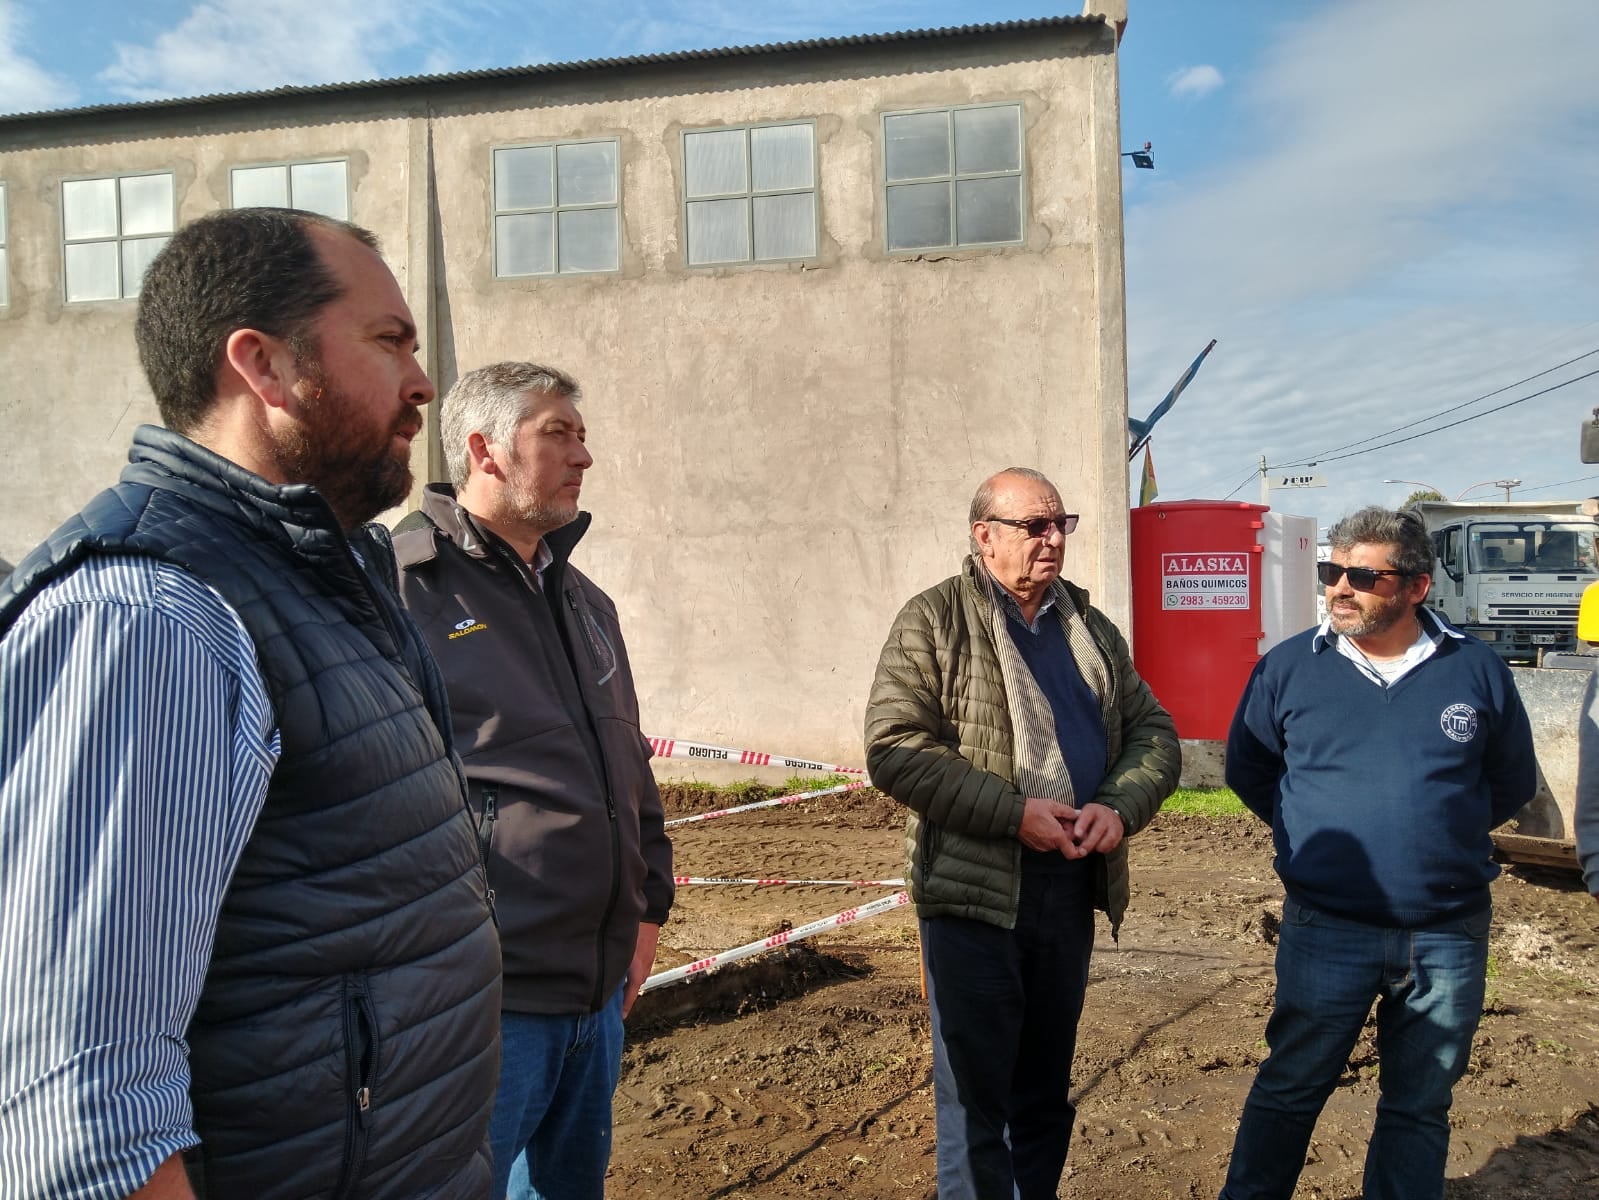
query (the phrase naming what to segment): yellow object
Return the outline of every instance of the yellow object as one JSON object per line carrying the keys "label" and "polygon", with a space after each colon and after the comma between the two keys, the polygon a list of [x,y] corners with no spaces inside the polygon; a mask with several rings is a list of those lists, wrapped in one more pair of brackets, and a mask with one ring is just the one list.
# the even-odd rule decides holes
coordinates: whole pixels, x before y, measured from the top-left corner
{"label": "yellow object", "polygon": [[1599,583],[1589,584],[1583,593],[1579,614],[1577,631],[1579,640],[1599,644]]}

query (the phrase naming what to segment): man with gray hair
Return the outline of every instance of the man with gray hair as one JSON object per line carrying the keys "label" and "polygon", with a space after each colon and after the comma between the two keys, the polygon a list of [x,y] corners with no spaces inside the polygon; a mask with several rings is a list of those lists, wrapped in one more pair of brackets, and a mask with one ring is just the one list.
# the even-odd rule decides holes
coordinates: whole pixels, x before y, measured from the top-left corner
{"label": "man with gray hair", "polygon": [[1493,649],[1451,628],[1426,606],[1435,558],[1428,534],[1416,514],[1368,507],[1330,529],[1331,560],[1316,564],[1328,607],[1324,623],[1273,648],[1246,684],[1226,747],[1226,780],[1247,806],[1273,827],[1277,871],[1286,891],[1277,953],[1274,1010],[1265,1031],[1269,1048],[1244,1107],[1222,1200],[1290,1200],[1318,1115],[1342,1074],[1375,999],[1380,1096],[1364,1174],[1365,1200],[1436,1200],[1443,1191],[1453,1087],[1466,1068],[1484,997],[1493,864],[1490,830],[1510,818],[1535,792],[1536,772],[1530,725],[1510,673]]}
{"label": "man with gray hair", "polygon": [[614,602],[568,561],[592,519],[578,508],[583,475],[591,464],[577,383],[557,369],[505,361],[462,376],[442,402],[441,433],[453,485],[429,485],[420,510],[401,523],[394,536],[403,600],[440,663],[497,909],[504,962],[501,1077],[491,1128],[495,1197],[599,1200],[610,1154],[612,1094],[619,1078],[623,1020],[653,962],[659,931],[673,900],[672,855]]}
{"label": "man with gray hair", "polygon": [[1135,671],[1125,638],[1082,590],[1060,578],[1065,540],[1078,526],[1052,483],[1036,470],[1010,467],[980,485],[970,507],[971,553],[959,574],[911,599],[897,616],[883,648],[866,713],[867,761],[873,783],[909,809],[906,838],[909,886],[918,914],[932,1024],[939,1197],[945,1200],[1050,1200],[1057,1195],[1075,1117],[1069,1078],[1094,937],[1094,909],[1107,912],[1114,937],[1130,897],[1125,838],[1145,827],[1177,784],[1181,756],[1173,722]]}

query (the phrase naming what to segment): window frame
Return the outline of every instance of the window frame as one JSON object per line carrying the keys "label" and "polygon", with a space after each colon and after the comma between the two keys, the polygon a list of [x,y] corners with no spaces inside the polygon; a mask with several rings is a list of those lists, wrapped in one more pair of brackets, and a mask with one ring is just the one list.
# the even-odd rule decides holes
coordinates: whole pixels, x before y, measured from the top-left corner
{"label": "window frame", "polygon": [[[600,135],[492,144],[489,148],[490,172],[488,195],[491,271],[493,281],[540,280],[621,274],[623,267],[624,237],[623,206],[623,159],[620,135]],[[597,270],[562,270],[560,256],[560,214],[564,211],[611,211],[614,215],[616,239],[616,267]],[[614,147],[614,201],[607,203],[561,204],[559,188],[559,150],[561,146],[589,145],[607,143]],[[547,149],[551,151],[551,204],[547,206],[520,207],[504,209],[498,208],[498,155],[502,150]],[[505,274],[501,273],[498,222],[500,217],[546,213],[551,214],[552,270],[548,272]]]}
{"label": "window frame", "polygon": [[[822,226],[820,152],[815,116],[687,128],[680,130],[679,147],[682,177],[679,200],[679,215],[685,269],[710,270],[766,265],[815,262],[820,258]],[[756,258],[754,202],[757,197],[806,194],[813,197],[813,252],[807,256]],[[806,188],[755,189],[753,180],[751,130],[808,126],[811,134],[811,185]],[[692,135],[723,132],[743,132],[745,145],[746,186],[745,191],[689,196],[687,139]],[[690,205],[732,199],[747,200],[745,225],[750,256],[744,259],[697,263],[692,260],[688,216]]]}
{"label": "window frame", "polygon": [[337,163],[344,167],[345,216],[329,218],[349,222],[353,217],[353,191],[351,187],[348,156],[329,156],[316,158],[275,160],[237,164],[229,167],[229,209],[258,206],[241,206],[235,202],[234,187],[234,174],[239,171],[272,168],[280,168],[285,171],[288,197],[288,207],[294,211],[305,212],[326,216],[315,211],[296,207],[293,202],[293,168],[297,166],[313,166]]}
{"label": "window frame", "polygon": [[[178,197],[176,171],[170,167],[148,170],[121,171],[110,174],[87,174],[61,177],[57,191],[61,204],[61,281],[63,302],[72,305],[104,303],[122,303],[137,299],[139,293],[127,294],[122,249],[125,242],[152,240],[156,237],[163,237],[169,241],[177,232]],[[126,235],[122,232],[123,224],[122,180],[133,178],[147,178],[163,176],[171,180],[171,199],[170,228],[163,234]],[[117,232],[112,236],[69,238],[66,231],[66,185],[73,183],[107,181],[112,182]],[[116,246],[117,296],[80,299],[71,299],[66,249],[70,246],[109,243]]]}
{"label": "window frame", "polygon": [[[1026,110],[1023,100],[1015,99],[884,110],[879,114],[879,162],[883,219],[883,245],[885,253],[893,255],[915,255],[929,253],[1001,249],[1025,245],[1027,236],[1029,196],[1027,182]],[[956,156],[954,113],[959,110],[1014,108],[1017,120],[1017,168],[999,171],[959,172]],[[964,243],[960,241],[956,187],[961,180],[1018,178],[1018,237],[1012,240]],[[890,180],[888,173],[888,123],[889,118],[933,113],[946,113],[949,172],[943,175]],[[945,244],[895,248],[891,246],[889,191],[897,186],[947,182],[951,241]]]}

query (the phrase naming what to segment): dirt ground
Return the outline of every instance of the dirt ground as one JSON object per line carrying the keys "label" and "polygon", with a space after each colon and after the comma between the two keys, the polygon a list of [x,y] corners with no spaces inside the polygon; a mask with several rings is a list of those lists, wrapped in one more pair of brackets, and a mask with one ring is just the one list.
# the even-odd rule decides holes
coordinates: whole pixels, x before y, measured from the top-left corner
{"label": "dirt ground", "polygon": [[[709,975],[646,993],[634,1011],[615,1107],[615,1146],[607,1193],[618,1200],[835,1195],[886,1200],[935,1196],[934,1133],[927,1009],[921,997],[914,916],[901,908]],[[1270,833],[1255,820],[1164,816],[1132,841],[1133,902],[1117,948],[1101,918],[1072,1088],[1080,1112],[1061,1196],[1078,1200],[1216,1196],[1241,1105],[1260,1056],[1271,998],[1273,941],[1282,895],[1270,865]],[[1468,1074],[1455,1093],[1448,1200],[1590,1200],[1599,1195],[1599,908],[1573,877],[1512,868],[1497,882],[1488,1001]],[[675,828],[681,876],[878,879],[901,874],[901,811],[875,791],[862,791]],[[658,969],[691,961],[892,893],[887,888],[681,886],[677,908],[663,935]],[[1370,1025],[1317,1129],[1297,1196],[1344,1200],[1360,1196],[1361,1164],[1378,1092]],[[710,807],[707,796],[669,788],[668,816]]]}

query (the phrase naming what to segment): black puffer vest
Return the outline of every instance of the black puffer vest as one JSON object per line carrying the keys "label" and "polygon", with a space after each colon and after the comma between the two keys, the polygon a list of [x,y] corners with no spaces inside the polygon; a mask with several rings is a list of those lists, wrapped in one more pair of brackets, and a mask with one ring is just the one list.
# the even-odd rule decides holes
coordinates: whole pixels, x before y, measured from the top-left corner
{"label": "black puffer vest", "polygon": [[419,636],[388,590],[359,565],[325,501],[309,486],[277,487],[169,431],[141,426],[120,484],[104,492],[24,560],[0,591],[0,637],[38,590],[93,554],[145,554],[178,565],[216,589],[239,615],[256,646],[281,735],[281,754],[262,810],[222,904],[208,976],[187,1036],[201,1184],[211,1200],[352,1197],[480,1200],[491,1191],[486,1135],[498,1075],[499,952],[440,677]]}

